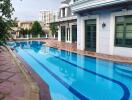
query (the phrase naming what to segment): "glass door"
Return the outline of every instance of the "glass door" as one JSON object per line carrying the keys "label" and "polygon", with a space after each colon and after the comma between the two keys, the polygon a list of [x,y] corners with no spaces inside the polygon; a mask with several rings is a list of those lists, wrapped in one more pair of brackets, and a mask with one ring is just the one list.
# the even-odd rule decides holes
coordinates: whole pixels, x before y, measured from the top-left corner
{"label": "glass door", "polygon": [[72,41],[73,43],[77,42],[77,25],[72,25]]}
{"label": "glass door", "polygon": [[85,23],[85,49],[91,51],[96,51],[96,19],[91,19],[93,20],[86,20]]}
{"label": "glass door", "polygon": [[61,26],[61,41],[64,42],[65,42],[65,37],[66,31],[65,26]]}

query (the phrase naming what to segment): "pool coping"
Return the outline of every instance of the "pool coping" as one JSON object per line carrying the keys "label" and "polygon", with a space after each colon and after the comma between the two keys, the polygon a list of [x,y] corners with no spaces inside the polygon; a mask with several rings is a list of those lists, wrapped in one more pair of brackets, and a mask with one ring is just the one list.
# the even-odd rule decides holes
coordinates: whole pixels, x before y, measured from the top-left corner
{"label": "pool coping", "polygon": [[51,98],[49,90],[48,84],[41,79],[37,74],[36,72],[35,74],[35,70],[34,72],[32,68],[31,70],[31,67],[26,61],[25,62],[23,58],[19,56],[16,52],[12,51],[7,45],[7,48],[9,52],[12,56],[14,60],[18,66],[18,67],[26,79],[27,81],[30,85],[29,84],[30,88],[29,86],[30,90],[30,100],[51,100]]}
{"label": "pool coping", "polygon": [[[128,61],[130,60],[126,61],[125,59],[125,61],[118,59],[114,59],[110,57],[111,58],[107,57],[103,57],[106,56],[113,56],[113,57],[116,55],[110,55],[102,54],[98,54],[98,56],[91,54],[86,54],[85,51],[77,50],[78,51],[65,49],[61,48],[58,48],[58,47],[47,44],[44,44],[45,46],[55,48],[59,50],[67,51],[73,53],[78,54],[84,56],[91,57],[99,59],[108,61],[112,61],[116,63],[126,64],[130,64],[131,66],[132,62],[132,61]],[[46,42],[39,40],[35,40],[38,41],[45,43]],[[118,56],[118,57],[122,57],[123,58],[122,56]],[[123,57],[126,58],[128,57]],[[129,56],[128,58],[130,58]],[[33,39],[33,41],[34,41],[34,40]],[[131,59],[132,59],[132,58],[131,57]]]}
{"label": "pool coping", "polygon": [[[49,42],[45,41],[49,39],[31,39],[29,40],[28,41],[37,41],[42,42],[47,44],[43,44],[49,47],[51,47],[55,48],[59,50],[62,50],[74,53],[85,56],[97,58],[102,60],[111,61],[116,62],[114,63],[132,64],[132,57],[128,57],[115,55],[111,55],[98,53],[87,51],[83,50],[85,51],[79,50],[69,50],[65,48],[58,47],[58,45],[56,46],[54,46],[48,43]],[[21,40],[22,41],[27,41],[27,40]],[[16,40],[16,41],[20,41],[20,40]],[[58,43],[60,43],[59,41]],[[119,58],[121,59],[118,59]]]}

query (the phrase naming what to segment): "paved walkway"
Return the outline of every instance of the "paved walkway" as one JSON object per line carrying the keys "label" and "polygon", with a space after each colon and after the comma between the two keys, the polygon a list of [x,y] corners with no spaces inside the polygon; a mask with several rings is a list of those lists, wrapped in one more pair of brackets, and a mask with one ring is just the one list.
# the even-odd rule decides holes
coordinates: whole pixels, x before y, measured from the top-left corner
{"label": "paved walkway", "polygon": [[70,43],[60,42],[56,40],[52,39],[46,39],[42,40],[39,40],[47,43],[45,44],[48,46],[54,47],[60,49],[72,51],[77,51],[77,44],[75,43],[70,44],[72,43]]}
{"label": "paved walkway", "polygon": [[56,40],[48,39],[46,40],[39,40],[47,43],[46,44],[46,45],[52,47],[54,47],[60,49],[74,52],[80,54],[90,56],[99,58],[109,60],[115,61],[123,63],[127,63],[132,64],[132,57],[124,57],[115,55],[111,55],[101,54],[89,51],[83,51],[77,50],[77,45],[74,43],[71,44],[63,42],[59,42]]}
{"label": "paved walkway", "polygon": [[[31,99],[31,91],[33,90],[31,90],[29,82],[27,80],[18,67],[11,54],[5,49],[4,50],[3,49],[1,53],[0,51],[0,100],[38,100],[38,98]],[[0,50],[1,52],[1,48]]]}

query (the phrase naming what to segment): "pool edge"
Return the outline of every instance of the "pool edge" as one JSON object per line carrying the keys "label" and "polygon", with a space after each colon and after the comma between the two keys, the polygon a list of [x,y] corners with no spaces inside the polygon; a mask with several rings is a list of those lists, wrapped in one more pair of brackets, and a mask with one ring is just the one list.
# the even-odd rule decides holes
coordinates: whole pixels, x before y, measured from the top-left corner
{"label": "pool edge", "polygon": [[12,56],[16,63],[17,63],[18,67],[28,82],[29,82],[31,90],[30,96],[31,100],[51,100],[51,98],[49,90],[48,84],[41,79],[37,74],[38,73],[35,73],[29,64],[25,61],[24,60],[23,58],[14,51],[12,51],[7,45],[7,48],[9,52]]}

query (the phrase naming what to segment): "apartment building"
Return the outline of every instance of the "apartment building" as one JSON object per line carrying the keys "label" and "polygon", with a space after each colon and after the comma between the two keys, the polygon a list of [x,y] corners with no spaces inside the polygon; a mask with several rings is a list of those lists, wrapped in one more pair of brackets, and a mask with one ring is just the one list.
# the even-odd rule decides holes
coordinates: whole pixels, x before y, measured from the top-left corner
{"label": "apartment building", "polygon": [[57,13],[54,12],[49,10],[41,10],[40,12],[39,19],[42,23],[43,21],[44,26],[49,26],[49,23],[54,22],[57,20]]}
{"label": "apartment building", "polygon": [[93,51],[97,53],[107,54],[112,55],[116,55],[123,56],[132,57],[132,1],[130,0],[72,0],[71,7],[72,12],[76,14],[77,16],[77,49],[82,50],[86,50]]}
{"label": "apartment building", "polygon": [[45,32],[46,33],[50,35],[50,37],[51,35],[52,37],[51,32],[49,27],[50,23],[56,22],[58,18],[58,16],[57,12],[55,12],[48,10],[41,10],[39,14],[40,26],[41,24],[42,28]]}
{"label": "apartment building", "polygon": [[71,12],[71,10],[70,6],[71,0],[63,0],[61,3],[61,5],[59,9],[58,26],[59,24],[58,29],[58,41],[62,41],[68,43],[76,43],[77,41],[77,19],[76,21],[77,17]]}

